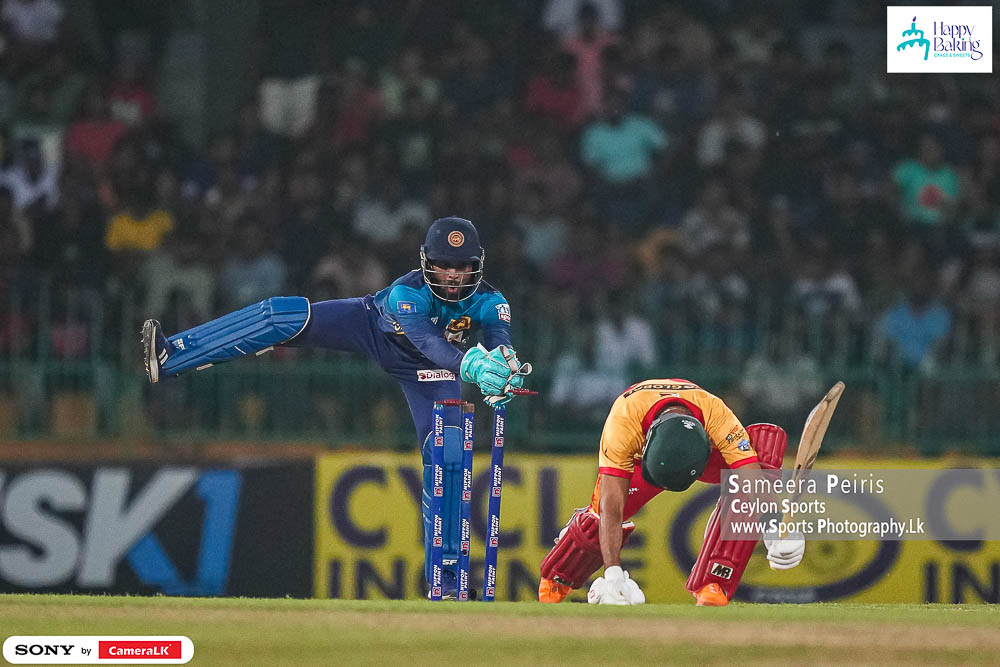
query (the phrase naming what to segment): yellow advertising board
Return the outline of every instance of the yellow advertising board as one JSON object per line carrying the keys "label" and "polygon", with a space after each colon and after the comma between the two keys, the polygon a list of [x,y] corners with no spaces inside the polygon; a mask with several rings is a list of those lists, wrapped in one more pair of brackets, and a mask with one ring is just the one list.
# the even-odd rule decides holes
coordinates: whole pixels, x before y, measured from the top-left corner
{"label": "yellow advertising board", "polygon": [[[319,456],[316,475],[315,596],[353,599],[416,598],[424,595],[421,503],[422,469],[418,454],[346,453]],[[809,541],[801,566],[787,572],[770,571],[761,546],[750,561],[738,593],[742,599],[758,601],[953,602],[1000,602],[1000,542],[874,541]],[[497,600],[531,600],[536,598],[540,562],[552,545],[552,541],[576,507],[587,506],[596,476],[596,457],[521,455],[509,452],[504,470]],[[649,602],[684,602],[692,599],[683,586],[699,549],[708,516],[719,497],[718,487],[699,483],[684,493],[661,493],[634,517],[637,528],[622,555],[624,566],[643,589]],[[475,457],[473,496],[472,585],[481,591],[489,462],[486,455]],[[824,460],[826,469],[870,468],[943,467],[941,462]],[[573,597],[584,600],[586,591],[577,591]],[[977,465],[964,459],[961,468]]]}

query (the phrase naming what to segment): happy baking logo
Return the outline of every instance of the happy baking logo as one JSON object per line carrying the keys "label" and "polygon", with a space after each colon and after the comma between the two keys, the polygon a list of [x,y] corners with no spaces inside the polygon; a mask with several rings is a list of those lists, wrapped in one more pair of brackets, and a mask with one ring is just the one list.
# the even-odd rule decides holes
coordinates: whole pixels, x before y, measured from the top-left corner
{"label": "happy baking logo", "polygon": [[922,7],[898,7],[887,7],[887,72],[914,73],[951,72],[992,73],[992,8],[967,6],[951,7],[928,6]]}
{"label": "happy baking logo", "polygon": [[911,23],[910,29],[903,31],[902,36],[905,38],[909,38],[897,45],[896,50],[901,51],[910,47],[924,48],[923,60],[927,60],[930,46],[930,41],[924,38],[924,31],[917,28],[916,23],[916,17],[914,17]]}
{"label": "happy baking logo", "polygon": [[903,41],[896,46],[898,52],[914,46],[918,53],[923,48],[923,59],[927,60],[932,49],[934,58],[970,58],[976,62],[983,57],[980,40],[975,38],[976,26],[972,24],[958,23],[954,24],[943,21],[933,21],[932,26],[932,40],[926,39],[924,31],[917,27],[917,16],[913,16],[909,29],[902,31]]}

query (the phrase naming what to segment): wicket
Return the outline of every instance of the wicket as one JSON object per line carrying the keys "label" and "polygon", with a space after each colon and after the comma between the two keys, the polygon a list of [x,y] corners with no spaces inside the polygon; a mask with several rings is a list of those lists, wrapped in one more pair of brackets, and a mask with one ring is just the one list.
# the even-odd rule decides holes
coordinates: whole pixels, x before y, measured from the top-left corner
{"label": "wicket", "polygon": [[[432,459],[433,491],[431,501],[432,525],[431,568],[431,600],[442,600],[443,548],[444,449],[444,407],[462,407],[462,489],[459,508],[460,522],[460,546],[458,564],[457,596],[459,601],[469,601],[469,576],[471,541],[471,514],[474,430],[474,404],[460,399],[447,399],[434,402],[433,411],[433,432]],[[496,590],[504,442],[506,425],[506,407],[500,406],[494,410],[494,429],[491,450],[491,483],[487,524],[483,601],[494,601]]]}

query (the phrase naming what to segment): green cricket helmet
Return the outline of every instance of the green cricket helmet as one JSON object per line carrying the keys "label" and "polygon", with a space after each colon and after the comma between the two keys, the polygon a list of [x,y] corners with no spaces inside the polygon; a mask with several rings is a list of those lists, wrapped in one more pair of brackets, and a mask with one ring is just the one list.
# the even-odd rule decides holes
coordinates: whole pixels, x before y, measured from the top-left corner
{"label": "green cricket helmet", "polygon": [[687,414],[676,412],[662,412],[652,423],[648,429],[642,454],[641,469],[643,479],[654,486],[671,491],[685,491],[704,473],[711,449],[706,431],[697,419]]}

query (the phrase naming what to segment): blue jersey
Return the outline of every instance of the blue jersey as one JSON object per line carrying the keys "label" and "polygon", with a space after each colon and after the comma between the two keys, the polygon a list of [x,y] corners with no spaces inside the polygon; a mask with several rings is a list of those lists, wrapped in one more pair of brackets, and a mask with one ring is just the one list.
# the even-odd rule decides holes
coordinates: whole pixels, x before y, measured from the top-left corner
{"label": "blue jersey", "polygon": [[485,281],[481,282],[473,294],[459,302],[447,302],[437,298],[425,282],[421,270],[417,269],[402,276],[374,295],[374,305],[378,312],[378,325],[380,330],[393,337],[398,345],[430,360],[439,368],[451,370],[457,374],[471,335],[480,332],[483,344],[490,350],[500,345],[510,346],[510,307],[502,294]]}

